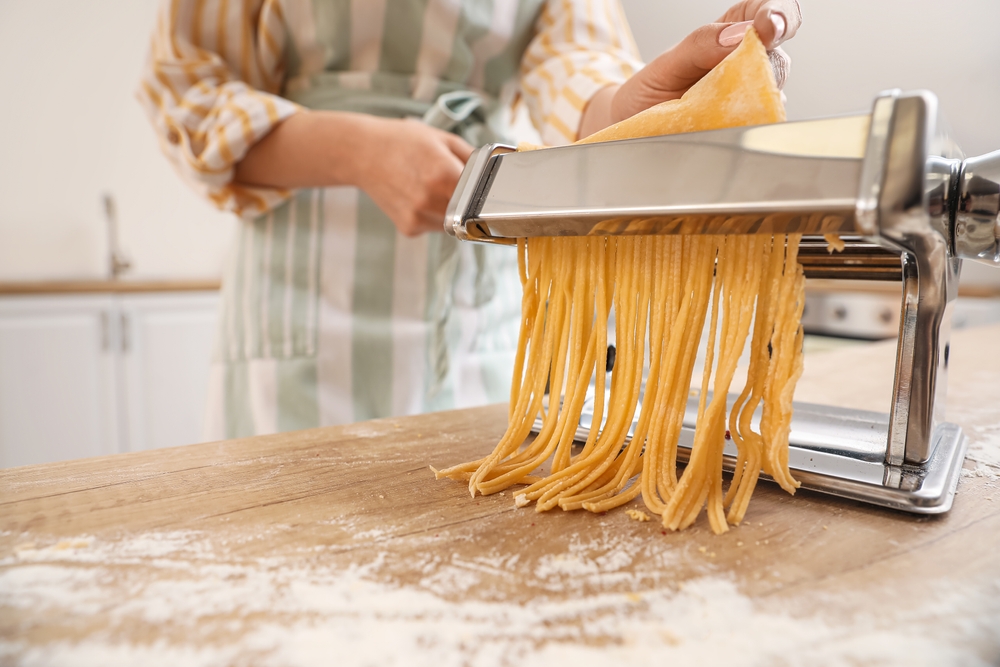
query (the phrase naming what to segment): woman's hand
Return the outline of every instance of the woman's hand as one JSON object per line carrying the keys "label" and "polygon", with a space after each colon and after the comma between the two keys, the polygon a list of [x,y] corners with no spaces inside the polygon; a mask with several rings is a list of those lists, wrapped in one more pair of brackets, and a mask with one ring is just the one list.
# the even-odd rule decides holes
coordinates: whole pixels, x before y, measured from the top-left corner
{"label": "woman's hand", "polygon": [[582,119],[579,135],[583,137],[662,102],[681,97],[687,90],[724,59],[742,40],[747,29],[752,25],[768,50],[779,88],[784,84],[789,68],[789,58],[778,46],[795,35],[803,20],[797,0],[743,0],[732,7],[716,22],[697,29],[676,45],[663,53],[619,87],[607,87],[592,98]]}
{"label": "woman's hand", "polygon": [[427,231],[442,231],[446,208],[473,147],[459,137],[414,120],[385,119],[359,113],[302,110],[281,123],[253,147],[236,166],[235,180],[246,185],[287,188],[352,185],[363,189],[389,217],[401,233],[411,237]]}
{"label": "woman's hand", "polygon": [[366,152],[360,161],[356,185],[366,192],[404,236],[415,236],[425,232],[442,231],[445,211],[473,147],[456,135],[429,126],[417,120],[397,120],[375,119],[372,129],[372,149]]}

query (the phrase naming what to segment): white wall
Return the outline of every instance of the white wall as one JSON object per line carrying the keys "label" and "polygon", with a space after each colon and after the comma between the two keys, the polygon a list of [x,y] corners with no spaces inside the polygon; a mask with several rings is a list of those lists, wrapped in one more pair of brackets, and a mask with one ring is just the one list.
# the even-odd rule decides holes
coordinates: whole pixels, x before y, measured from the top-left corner
{"label": "white wall", "polygon": [[[110,190],[118,200],[122,244],[135,262],[134,275],[178,277],[218,276],[233,222],[188,191],[161,156],[146,120],[132,96],[155,14],[157,0],[0,0],[0,280],[73,276],[99,276],[105,271],[105,231],[100,195]],[[1000,147],[1000,37],[1000,0],[802,0],[806,21],[798,37],[786,45],[794,66],[786,91],[790,118],[822,116],[867,108],[878,91],[892,87],[935,90],[961,144],[971,155]],[[697,26],[719,17],[729,0],[623,0],[644,57],[651,58]],[[972,271],[966,274],[1000,282],[1000,271]]]}
{"label": "white wall", "polygon": [[233,223],[230,217],[217,212],[185,187],[159,152],[153,132],[132,95],[146,51],[157,5],[156,0],[0,0],[0,280],[66,277],[100,277],[106,272],[106,228],[101,201],[102,192],[111,192],[117,200],[121,242],[134,263],[133,275],[149,277],[217,277]]}
{"label": "white wall", "polygon": [[[803,119],[869,109],[876,94],[888,88],[928,89],[936,93],[954,136],[969,156],[1000,149],[1000,0],[800,0],[805,20],[797,36],[782,47],[792,56],[792,72],[785,89],[789,119]],[[622,0],[642,55],[648,61],[699,25],[714,21],[733,3],[729,0]],[[1000,271],[971,262],[963,263],[963,283],[1000,285]]]}
{"label": "white wall", "polygon": [[[969,154],[977,154],[1000,148],[1000,0],[801,0],[805,21],[797,36],[783,46],[792,58],[792,72],[785,89],[789,119],[800,119],[869,109],[876,93],[887,88],[928,89],[936,93],[958,141]],[[730,0],[622,0],[644,59],[651,59],[698,26],[715,20],[732,4]]]}

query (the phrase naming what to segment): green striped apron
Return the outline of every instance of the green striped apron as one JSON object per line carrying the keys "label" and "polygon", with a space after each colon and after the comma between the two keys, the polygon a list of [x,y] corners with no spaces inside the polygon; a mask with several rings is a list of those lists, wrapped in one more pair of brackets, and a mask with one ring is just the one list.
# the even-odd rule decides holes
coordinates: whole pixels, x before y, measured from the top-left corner
{"label": "green striped apron", "polygon": [[[278,208],[253,220],[242,220],[224,273],[221,322],[212,374],[206,436],[210,439],[238,437],[506,401],[520,318],[520,289],[512,248],[461,243],[440,232],[407,239],[363,191],[350,187],[299,190]],[[501,99],[504,85],[513,79],[542,3],[513,0],[384,0],[381,25],[365,25],[363,12],[378,20],[367,0],[313,1],[312,26],[290,26],[288,97],[308,108],[365,112],[393,118],[414,117],[459,134],[475,146],[499,139],[505,132]],[[324,54],[322,71],[309,72],[307,64],[316,60],[317,46]]]}

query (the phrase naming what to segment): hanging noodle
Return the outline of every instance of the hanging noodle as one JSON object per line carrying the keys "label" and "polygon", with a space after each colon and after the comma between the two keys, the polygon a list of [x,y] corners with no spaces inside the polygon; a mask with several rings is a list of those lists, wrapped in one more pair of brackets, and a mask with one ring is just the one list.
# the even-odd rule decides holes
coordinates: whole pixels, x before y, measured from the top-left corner
{"label": "hanging noodle", "polygon": [[[470,494],[492,494],[522,483],[514,498],[519,507],[534,502],[538,511],[560,508],[604,512],[642,496],[643,502],[672,531],[690,526],[705,508],[711,528],[719,534],[742,521],[761,471],[791,494],[799,486],[788,470],[788,444],[794,387],[802,370],[802,331],[799,323],[804,303],[804,275],[798,260],[799,235],[594,236],[519,239],[516,248],[523,292],[520,336],[514,363],[508,429],[492,453],[485,458],[436,472],[437,476],[468,481]],[[783,120],[783,111],[763,46],[751,30],[740,47],[680,100],[663,104],[585,140],[591,141]],[[694,436],[688,461],[678,477],[678,444],[703,331],[708,332]],[[733,406],[727,410],[727,397],[748,338],[750,342],[748,378]],[[592,426],[582,447],[574,451],[574,440],[592,380],[595,388]],[[729,489],[723,490],[723,451],[728,430],[738,453]],[[616,335],[616,360],[607,386],[607,324],[613,310]],[[752,118],[738,100],[756,100]],[[542,425],[533,440],[528,438],[538,416]],[[535,474],[548,461],[548,474]],[[642,230],[642,220],[628,223]]]}

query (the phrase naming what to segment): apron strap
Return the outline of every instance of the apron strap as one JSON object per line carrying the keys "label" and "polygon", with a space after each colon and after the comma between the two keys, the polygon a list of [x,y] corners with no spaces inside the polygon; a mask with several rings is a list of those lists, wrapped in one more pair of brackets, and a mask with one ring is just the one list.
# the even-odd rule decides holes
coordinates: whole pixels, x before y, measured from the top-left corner
{"label": "apron strap", "polygon": [[427,124],[446,131],[452,131],[459,125],[469,119],[475,112],[484,107],[485,101],[482,96],[472,91],[464,90],[458,90],[441,94],[423,116],[423,121]]}

